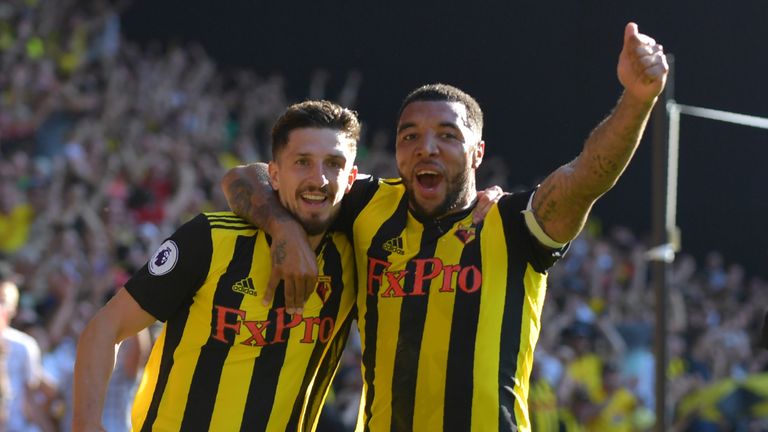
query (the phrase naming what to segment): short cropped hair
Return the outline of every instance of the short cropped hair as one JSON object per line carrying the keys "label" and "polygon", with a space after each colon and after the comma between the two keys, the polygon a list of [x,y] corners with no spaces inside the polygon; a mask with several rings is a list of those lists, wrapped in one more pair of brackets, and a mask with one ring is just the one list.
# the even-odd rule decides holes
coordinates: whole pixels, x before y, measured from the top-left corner
{"label": "short cropped hair", "polygon": [[423,85],[409,93],[403,101],[398,112],[398,121],[404,110],[409,104],[419,101],[432,101],[459,102],[465,106],[467,113],[467,126],[482,136],[483,122],[483,113],[478,103],[473,97],[461,90],[453,86],[440,83]]}
{"label": "short cropped hair", "polygon": [[272,158],[276,159],[277,155],[284,149],[287,144],[290,132],[296,129],[307,128],[326,128],[339,131],[351,140],[350,146],[352,151],[356,153],[356,146],[360,136],[361,126],[356,112],[326,100],[313,100],[290,105],[278,119],[272,129]]}

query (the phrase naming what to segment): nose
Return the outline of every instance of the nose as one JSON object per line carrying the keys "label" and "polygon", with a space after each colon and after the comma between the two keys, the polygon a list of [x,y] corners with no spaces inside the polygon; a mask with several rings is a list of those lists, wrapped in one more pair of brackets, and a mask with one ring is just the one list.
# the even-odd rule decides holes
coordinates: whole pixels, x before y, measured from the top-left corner
{"label": "nose", "polygon": [[309,178],[310,184],[311,184],[319,188],[326,186],[329,183],[328,176],[323,165],[324,164],[315,164],[310,174]]}
{"label": "nose", "polygon": [[433,134],[429,133],[424,135],[416,149],[418,156],[432,156],[437,155],[439,150],[437,137]]}

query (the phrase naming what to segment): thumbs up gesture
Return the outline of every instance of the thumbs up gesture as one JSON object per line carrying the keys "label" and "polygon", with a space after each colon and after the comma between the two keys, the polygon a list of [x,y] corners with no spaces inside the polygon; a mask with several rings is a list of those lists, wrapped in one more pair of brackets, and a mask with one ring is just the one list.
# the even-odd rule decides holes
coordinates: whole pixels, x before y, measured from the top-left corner
{"label": "thumbs up gesture", "polygon": [[630,95],[643,102],[652,102],[660,94],[664,87],[669,69],[662,45],[656,43],[654,39],[644,34],[640,33],[637,24],[630,22],[625,27],[623,48],[620,54],[617,69],[618,78],[625,89],[625,93]]}

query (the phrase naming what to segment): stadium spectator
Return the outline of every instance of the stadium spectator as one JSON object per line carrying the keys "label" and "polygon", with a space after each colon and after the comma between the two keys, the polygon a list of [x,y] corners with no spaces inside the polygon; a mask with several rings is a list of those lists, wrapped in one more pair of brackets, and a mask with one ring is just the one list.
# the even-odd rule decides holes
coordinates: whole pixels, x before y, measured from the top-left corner
{"label": "stadium spectator", "polygon": [[19,300],[19,293],[14,276],[4,266],[0,277],[0,346],[2,350],[2,359],[3,403],[1,407],[4,430],[12,432],[52,431],[55,427],[37,397],[37,393],[46,385],[42,370],[40,347],[33,337],[11,326],[11,321],[16,314]]}

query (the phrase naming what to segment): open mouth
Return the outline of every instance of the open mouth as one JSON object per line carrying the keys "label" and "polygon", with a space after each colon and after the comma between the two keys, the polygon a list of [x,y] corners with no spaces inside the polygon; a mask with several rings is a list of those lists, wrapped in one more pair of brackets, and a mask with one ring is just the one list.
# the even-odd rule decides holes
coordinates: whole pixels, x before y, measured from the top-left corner
{"label": "open mouth", "polygon": [[419,185],[424,188],[430,190],[437,188],[441,181],[443,177],[439,172],[432,170],[419,170],[416,174],[416,179]]}
{"label": "open mouth", "polygon": [[328,200],[327,194],[320,192],[305,192],[300,195],[301,200],[306,203],[312,205],[317,205],[322,204]]}

